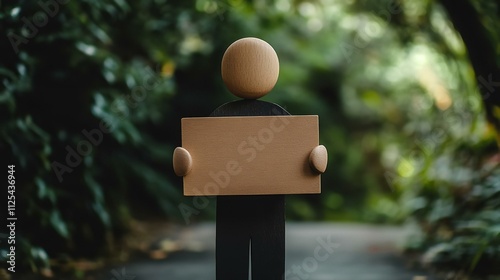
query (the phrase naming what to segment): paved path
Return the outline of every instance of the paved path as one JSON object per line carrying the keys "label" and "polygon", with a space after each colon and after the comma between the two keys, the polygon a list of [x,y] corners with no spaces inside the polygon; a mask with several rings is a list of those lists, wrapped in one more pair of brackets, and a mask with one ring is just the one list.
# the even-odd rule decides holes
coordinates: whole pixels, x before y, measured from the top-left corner
{"label": "paved path", "polygon": [[[367,225],[345,224],[309,223],[287,223],[287,250],[286,254],[287,280],[303,279],[312,280],[437,280],[420,271],[407,268],[404,261],[397,250],[403,242],[407,232],[398,227],[373,226]],[[215,279],[215,269],[214,252],[215,228],[213,224],[206,223],[183,229],[178,236],[179,243],[184,250],[173,253],[166,259],[137,261],[110,270],[107,276],[102,275],[102,280],[208,280]]]}

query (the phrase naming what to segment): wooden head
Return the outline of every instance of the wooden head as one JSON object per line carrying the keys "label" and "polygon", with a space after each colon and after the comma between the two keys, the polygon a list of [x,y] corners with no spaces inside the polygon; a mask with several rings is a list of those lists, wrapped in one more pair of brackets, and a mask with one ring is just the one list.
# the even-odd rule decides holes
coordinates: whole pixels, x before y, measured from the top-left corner
{"label": "wooden head", "polygon": [[237,40],[228,47],[222,59],[221,69],[223,81],[228,89],[236,96],[246,99],[257,99],[267,94],[273,88],[277,81],[279,73],[279,62],[277,54],[269,44],[261,39],[248,37]]}

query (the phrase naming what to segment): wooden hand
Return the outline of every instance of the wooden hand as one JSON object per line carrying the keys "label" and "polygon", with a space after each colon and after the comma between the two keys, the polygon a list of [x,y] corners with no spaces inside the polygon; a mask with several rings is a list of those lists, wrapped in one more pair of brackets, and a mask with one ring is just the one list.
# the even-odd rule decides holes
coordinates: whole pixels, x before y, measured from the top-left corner
{"label": "wooden hand", "polygon": [[328,155],[326,147],[322,145],[319,145],[314,148],[311,152],[309,157],[309,161],[311,168],[315,171],[319,173],[324,173],[327,167],[328,159]]}
{"label": "wooden hand", "polygon": [[181,147],[177,147],[174,151],[173,156],[173,165],[174,171],[177,176],[186,176],[190,171],[192,167],[192,158],[189,152],[185,149]]}

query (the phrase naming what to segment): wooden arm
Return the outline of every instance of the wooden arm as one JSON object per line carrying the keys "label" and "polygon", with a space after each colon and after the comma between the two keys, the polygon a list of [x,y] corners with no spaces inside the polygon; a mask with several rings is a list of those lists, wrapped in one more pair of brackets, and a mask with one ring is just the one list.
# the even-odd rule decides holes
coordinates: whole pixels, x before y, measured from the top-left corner
{"label": "wooden arm", "polygon": [[173,165],[174,171],[177,176],[186,176],[190,171],[192,167],[192,158],[189,152],[185,149],[181,147],[177,147],[174,151],[173,156]]}
{"label": "wooden arm", "polygon": [[315,171],[319,173],[324,173],[327,167],[328,159],[328,155],[326,147],[322,145],[319,145],[314,148],[311,152],[309,157],[309,161],[311,168]]}

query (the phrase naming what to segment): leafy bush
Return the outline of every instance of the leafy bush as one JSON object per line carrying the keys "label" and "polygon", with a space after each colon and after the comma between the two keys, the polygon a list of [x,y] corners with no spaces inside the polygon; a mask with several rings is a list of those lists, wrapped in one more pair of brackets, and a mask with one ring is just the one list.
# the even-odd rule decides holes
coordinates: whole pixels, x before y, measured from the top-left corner
{"label": "leafy bush", "polygon": [[411,214],[422,230],[421,234],[415,235],[408,249],[426,252],[422,259],[425,265],[432,267],[440,271],[451,271],[463,275],[485,276],[500,273],[496,264],[500,258],[500,203],[500,162],[498,154],[487,159],[476,171],[462,162],[462,172],[473,171],[473,178],[467,179],[458,184],[450,178],[446,180],[427,177],[428,181],[422,183],[417,195],[406,201],[411,209]]}
{"label": "leafy bush", "polygon": [[[49,266],[48,258],[89,257],[111,252],[114,244],[126,231],[130,219],[158,213],[170,217],[178,217],[177,205],[181,198],[177,180],[170,178],[168,172],[172,149],[178,140],[177,121],[180,117],[174,94],[177,88],[173,78],[174,71],[190,64],[184,45],[192,38],[183,30],[189,22],[206,19],[204,14],[193,11],[182,0],[177,3],[163,2],[158,9],[158,1],[125,2],[73,1],[63,4],[53,1],[30,2],[23,1],[19,3],[5,3],[2,11],[2,33],[8,34],[11,45],[2,56],[1,74],[4,87],[1,100],[2,156],[16,166],[18,215],[23,227],[18,230],[18,254],[24,255],[27,262],[18,266],[28,265],[34,270]],[[200,67],[207,73],[214,73],[213,69]],[[195,48],[191,52],[198,53],[203,50]]]}

